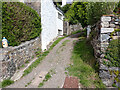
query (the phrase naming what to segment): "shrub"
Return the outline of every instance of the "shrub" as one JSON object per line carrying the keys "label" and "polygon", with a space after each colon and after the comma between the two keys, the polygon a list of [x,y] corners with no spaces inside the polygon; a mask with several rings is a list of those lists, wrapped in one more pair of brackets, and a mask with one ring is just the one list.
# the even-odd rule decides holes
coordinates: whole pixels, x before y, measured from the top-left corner
{"label": "shrub", "polygon": [[2,81],[1,85],[2,83],[2,87],[5,87],[9,85],[14,83],[14,81],[7,79],[3,81]]}
{"label": "shrub", "polygon": [[10,47],[11,46],[15,46],[18,45],[22,42],[33,39],[40,35],[41,31],[41,19],[35,10],[34,10],[28,6],[20,2],[3,2],[2,9],[2,36],[7,38],[9,42]]}

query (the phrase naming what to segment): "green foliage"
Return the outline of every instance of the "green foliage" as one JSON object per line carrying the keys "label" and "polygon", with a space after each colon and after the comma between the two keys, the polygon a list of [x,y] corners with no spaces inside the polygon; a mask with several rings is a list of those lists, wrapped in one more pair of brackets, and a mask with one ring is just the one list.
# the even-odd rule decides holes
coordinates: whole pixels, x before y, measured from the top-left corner
{"label": "green foliage", "polygon": [[120,0],[118,4],[117,2],[117,5],[114,11],[115,13],[119,15],[120,13]]}
{"label": "green foliage", "polygon": [[115,81],[112,86],[115,87],[119,88],[120,87],[116,85],[116,83],[120,83],[120,78],[119,80],[120,75],[120,71],[118,70],[108,70],[110,71],[110,75],[114,75],[113,74],[115,75],[114,81]]}
{"label": "green foliage", "polygon": [[28,64],[29,63],[28,59],[26,62],[25,60],[25,64]]}
{"label": "green foliage", "polygon": [[87,11],[87,15],[88,23],[89,25],[93,25],[97,22],[100,21],[101,16],[104,15],[113,13],[114,8],[116,4],[113,2],[89,2],[88,4]]}
{"label": "green foliage", "polygon": [[38,87],[42,87],[44,85],[43,81],[42,83],[40,83]]}
{"label": "green foliage", "polygon": [[69,42],[71,41],[69,40],[65,40],[62,44],[63,45],[60,47],[64,46]]}
{"label": "green foliage", "polygon": [[69,10],[71,5],[69,4],[64,5],[66,6],[61,7],[62,11],[65,13]]}
{"label": "green foliage", "polygon": [[107,62],[103,64],[105,64],[109,66],[120,67],[120,58],[119,53],[120,55],[119,51],[120,47],[120,41],[117,39],[115,40],[110,41],[108,48],[105,55],[105,59],[108,59],[108,64]]}
{"label": "green foliage", "polygon": [[114,30],[111,34],[112,37],[116,32],[120,32],[120,29],[114,29]]}
{"label": "green foliage", "polygon": [[71,35],[79,33],[81,33],[81,31],[79,30],[75,31],[74,30],[71,34]]}
{"label": "green foliage", "polygon": [[[86,8],[88,3],[84,2],[74,2],[70,7],[70,8],[65,14],[66,20],[70,22],[70,24],[74,24],[81,23],[84,28],[87,24],[87,17],[86,19],[87,12],[87,8]],[[65,7],[67,7],[66,5]],[[64,9],[64,8],[63,7],[63,9]]]}
{"label": "green foliage", "polygon": [[49,81],[47,80],[51,78],[51,77],[50,73],[47,73],[46,77],[45,75],[45,81]]}
{"label": "green foliage", "polygon": [[114,87],[118,87],[117,86],[114,82],[112,86]]}
{"label": "green foliage", "polygon": [[41,62],[44,57],[45,56],[41,56],[41,57],[31,64],[24,72],[23,76],[27,75],[28,74],[36,67],[37,67],[37,65]]}
{"label": "green foliage", "polygon": [[116,3],[114,2],[73,2],[71,6],[69,6],[67,5],[62,8],[62,9],[65,13],[66,20],[70,22],[70,24],[74,24],[81,23],[83,27],[87,26],[88,25],[93,25],[97,22],[100,21],[101,16],[105,14],[112,14],[114,9],[115,9]]}
{"label": "green foliage", "polygon": [[65,40],[62,44],[57,50],[56,53],[59,53],[59,49],[62,48],[61,51],[63,51],[63,48],[61,47],[65,46],[69,41],[70,43],[70,40]]}
{"label": "green foliage", "polygon": [[15,46],[18,45],[22,42],[33,39],[39,36],[41,32],[41,19],[35,10],[34,10],[28,6],[20,2],[3,2],[2,7],[2,36],[7,38],[9,42],[10,47],[11,46]]}
{"label": "green foliage", "polygon": [[85,38],[81,37],[79,41],[75,44],[74,49],[72,55],[72,57],[73,65],[70,65],[70,67],[68,67],[69,74],[73,76],[75,76],[79,78],[81,84],[85,87],[92,88],[90,87],[103,88],[105,87],[99,78],[97,71],[96,73],[96,68],[98,71],[98,64],[96,65],[94,54],[92,46],[88,43],[87,43]]}
{"label": "green foliage", "polygon": [[3,88],[14,83],[15,82],[9,79],[7,79],[1,82],[2,86],[1,88]]}
{"label": "green foliage", "polygon": [[51,74],[49,74],[53,71],[48,72],[45,76],[45,78],[42,82],[42,83],[39,84],[38,87],[42,87],[46,81],[47,82],[51,77]]}
{"label": "green foliage", "polygon": [[51,45],[49,50],[52,50],[54,46],[60,42],[61,40],[65,38],[66,37],[63,37],[59,38]]}

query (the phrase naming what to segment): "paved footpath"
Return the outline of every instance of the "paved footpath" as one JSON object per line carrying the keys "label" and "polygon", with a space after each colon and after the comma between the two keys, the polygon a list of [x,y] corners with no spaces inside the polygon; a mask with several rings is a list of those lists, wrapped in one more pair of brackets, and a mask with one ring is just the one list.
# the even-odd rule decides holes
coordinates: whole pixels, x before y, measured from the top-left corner
{"label": "paved footpath", "polygon": [[[62,88],[65,80],[66,75],[65,72],[65,68],[69,66],[70,62],[71,54],[73,53],[71,53],[73,49],[73,42],[74,40],[78,40],[77,36],[79,36],[79,34],[75,34],[77,35],[73,35],[65,38],[58,43],[42,61],[32,72],[27,75],[23,77],[19,80],[17,81],[13,84],[7,87],[8,88],[38,88],[39,83],[42,82],[42,81],[47,73],[51,70],[55,72],[55,74],[53,74],[51,78],[46,82],[44,84],[42,87],[43,88]],[[67,40],[68,41],[65,46],[62,46],[62,43]],[[28,86],[27,83],[30,83]],[[27,85],[26,87],[24,86]]]}

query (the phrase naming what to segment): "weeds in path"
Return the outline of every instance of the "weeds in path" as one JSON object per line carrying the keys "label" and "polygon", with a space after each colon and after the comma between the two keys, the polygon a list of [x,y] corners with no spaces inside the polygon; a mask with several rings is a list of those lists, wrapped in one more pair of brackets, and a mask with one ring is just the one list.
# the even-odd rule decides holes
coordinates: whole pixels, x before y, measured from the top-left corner
{"label": "weeds in path", "polygon": [[65,46],[69,41],[70,43],[70,40],[66,40],[62,43],[61,47]]}
{"label": "weeds in path", "polygon": [[26,87],[32,83],[32,81],[36,78],[34,78],[24,86]]}
{"label": "weeds in path", "polygon": [[60,37],[62,38],[58,38],[50,47],[49,50],[42,53],[41,52],[41,51],[36,52],[40,54],[36,56],[40,57],[28,67],[24,72],[23,76],[24,76],[30,73],[33,69],[37,67],[40,63],[48,54],[53,48],[56,44],[58,44],[61,40],[65,38],[66,37]]}
{"label": "weeds in path", "polygon": [[15,82],[9,79],[5,79],[7,80],[2,80],[4,81],[0,82],[0,88],[3,88],[14,83]]}
{"label": "weeds in path", "polygon": [[54,70],[50,70],[45,76],[45,78],[38,86],[39,88],[43,86],[45,82],[46,82],[51,78],[54,73],[55,75],[55,71]]}
{"label": "weeds in path", "polygon": [[[69,41],[70,43],[70,40],[65,40],[62,44],[56,51],[56,53],[59,53],[59,50],[60,48],[62,52],[63,50],[63,48],[61,47],[65,46]],[[62,49],[61,49],[61,48],[62,48]]]}
{"label": "weeds in path", "polygon": [[72,59],[71,57],[73,64],[74,65],[69,65],[71,66],[67,68],[68,70],[70,75],[78,77],[80,79],[80,83],[84,86],[82,87],[95,88],[103,88],[105,87],[99,78],[98,73],[96,71],[98,67],[97,66],[97,62],[96,64],[95,58],[93,54],[94,54],[92,46],[88,43],[87,43],[85,38],[81,37],[79,41],[75,43],[74,49],[72,55]]}

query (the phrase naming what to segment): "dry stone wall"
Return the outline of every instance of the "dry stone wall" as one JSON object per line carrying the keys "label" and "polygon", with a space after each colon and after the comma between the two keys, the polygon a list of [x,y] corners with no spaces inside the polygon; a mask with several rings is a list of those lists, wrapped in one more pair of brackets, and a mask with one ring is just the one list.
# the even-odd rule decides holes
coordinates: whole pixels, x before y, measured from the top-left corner
{"label": "dry stone wall", "polygon": [[79,23],[80,24],[70,25],[69,22],[65,21],[63,23],[64,28],[63,26],[63,32],[64,34],[69,35],[73,32],[78,30],[82,30],[83,29],[81,24]]}
{"label": "dry stone wall", "polygon": [[37,37],[37,38],[30,41],[27,41],[18,46],[13,47],[3,48],[0,49],[1,53],[0,59],[0,63],[2,66],[0,69],[0,70],[2,73],[0,75],[1,80],[7,79],[11,78],[14,74],[16,70],[24,64],[25,64],[26,60],[27,61],[33,60],[31,59],[36,56],[35,53],[36,51],[40,50],[41,46],[41,41],[39,37]]}
{"label": "dry stone wall", "polygon": [[[119,83],[120,82],[116,82],[115,78],[119,78],[118,79],[120,78],[115,73],[116,72],[120,72],[119,70],[120,70],[118,67],[107,67],[107,66],[103,64],[103,60],[105,60],[104,58],[106,50],[108,46],[110,41],[113,39],[117,39],[119,38],[119,34],[117,33],[113,36],[112,37],[117,37],[115,38],[111,38],[111,34],[111,33],[115,31],[115,29],[119,29],[118,28],[120,29],[120,18],[119,16],[109,15],[107,16],[105,16],[101,17],[101,27],[102,25],[101,30],[101,35],[100,33],[101,41],[101,54],[100,58],[101,56],[100,61],[100,70],[99,75],[103,82],[106,86],[110,86],[110,88],[113,84],[114,82],[118,88],[119,86],[118,87]],[[112,73],[113,71],[114,73]]]}
{"label": "dry stone wall", "polygon": [[[116,33],[115,33],[113,37],[114,37],[116,38],[111,38],[111,33],[116,29],[120,28],[120,16],[110,15],[105,15],[101,17],[101,22],[100,22],[93,26],[92,27],[91,33],[93,37],[92,36],[92,40],[91,43],[94,49],[94,54],[99,64],[99,76],[104,84],[108,87],[112,87],[113,83],[117,85],[115,86],[119,87],[120,83],[114,79],[118,78],[117,79],[119,80],[120,76],[120,68],[116,67],[109,67],[103,64],[103,62],[106,50],[108,46],[110,41],[114,39],[118,39],[120,36],[120,32]],[[118,73],[118,75],[115,74]]]}
{"label": "dry stone wall", "polygon": [[71,32],[83,29],[81,24],[79,23],[75,25],[70,25],[70,28]]}

